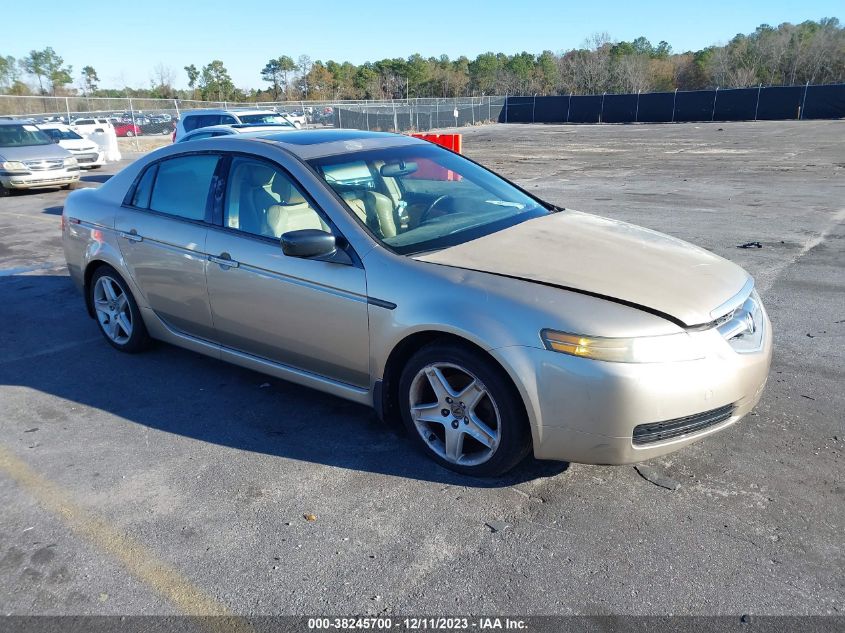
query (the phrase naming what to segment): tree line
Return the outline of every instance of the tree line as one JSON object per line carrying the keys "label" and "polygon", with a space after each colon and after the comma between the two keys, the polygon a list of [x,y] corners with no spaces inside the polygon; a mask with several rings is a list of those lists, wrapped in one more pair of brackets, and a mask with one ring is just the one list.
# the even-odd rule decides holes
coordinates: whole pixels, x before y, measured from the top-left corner
{"label": "tree line", "polygon": [[159,63],[151,73],[149,87],[101,88],[96,70],[88,64],[74,80],[73,70],[51,47],[31,51],[21,59],[0,55],[0,93],[13,94],[170,98],[234,101],[377,99],[435,97],[625,93],[794,84],[845,82],[845,30],[835,17],[797,24],[783,23],[776,27],[763,24],[750,34],[738,34],[726,44],[676,54],[665,40],[655,45],[642,36],[632,41],[614,41],[606,34],[595,34],[579,48],[558,53],[547,50],[537,54],[526,52],[511,55],[489,52],[470,58],[424,57],[418,54],[355,65],[350,62],[314,61],[306,54],[295,59],[285,54],[268,60],[257,72],[264,87],[247,89],[236,87],[222,59],[203,65],[190,64],[184,67],[188,90],[173,88],[178,74],[171,68]]}

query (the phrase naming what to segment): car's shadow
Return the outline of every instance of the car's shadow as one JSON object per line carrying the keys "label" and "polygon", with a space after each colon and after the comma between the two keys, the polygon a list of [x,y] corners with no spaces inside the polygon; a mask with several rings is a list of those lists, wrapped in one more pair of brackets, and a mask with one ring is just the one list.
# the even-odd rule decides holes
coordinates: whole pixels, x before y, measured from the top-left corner
{"label": "car's shadow", "polygon": [[96,173],[98,174],[87,174],[80,177],[80,181],[87,183],[97,183],[101,184],[107,182],[112,176],[112,174]]}
{"label": "car's shadow", "polygon": [[477,479],[454,474],[424,457],[394,425],[381,422],[369,408],[164,344],[157,344],[150,352],[134,355],[123,354],[109,347],[84,309],[82,299],[67,276],[25,275],[0,279],[0,323],[14,324],[14,334],[0,331],[0,384],[20,386],[116,415],[123,420],[221,446],[343,468],[472,487],[501,487],[565,472],[568,464],[528,459],[506,476],[492,479]]}

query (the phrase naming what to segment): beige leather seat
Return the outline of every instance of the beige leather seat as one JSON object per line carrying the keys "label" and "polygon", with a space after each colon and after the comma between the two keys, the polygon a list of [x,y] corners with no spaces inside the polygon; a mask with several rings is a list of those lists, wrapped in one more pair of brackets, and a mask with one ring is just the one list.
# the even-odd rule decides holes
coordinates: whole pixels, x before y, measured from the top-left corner
{"label": "beige leather seat", "polygon": [[394,213],[394,206],[390,198],[383,194],[371,191],[367,191],[365,195],[365,204],[369,206],[377,219],[382,238],[396,237],[397,231]]}
{"label": "beige leather seat", "polygon": [[342,194],[343,199],[360,220],[381,237],[394,237],[397,233],[394,217],[394,207],[389,197],[377,192],[368,191],[364,192],[348,192]]}
{"label": "beige leather seat", "polygon": [[231,204],[228,212],[227,225],[248,232],[260,235],[267,235],[270,230],[266,220],[267,209],[278,201],[266,190],[274,174],[273,168],[255,163],[242,163],[233,176],[233,181],[240,191],[233,192],[233,198],[237,201],[237,205]]}
{"label": "beige leather seat", "polygon": [[329,227],[322,221],[317,213],[309,204],[296,188],[285,178],[277,172],[273,180],[271,190],[274,195],[278,196],[280,202],[269,207],[267,211],[267,221],[274,236],[279,238],[286,232],[305,229],[314,229],[329,231]]}

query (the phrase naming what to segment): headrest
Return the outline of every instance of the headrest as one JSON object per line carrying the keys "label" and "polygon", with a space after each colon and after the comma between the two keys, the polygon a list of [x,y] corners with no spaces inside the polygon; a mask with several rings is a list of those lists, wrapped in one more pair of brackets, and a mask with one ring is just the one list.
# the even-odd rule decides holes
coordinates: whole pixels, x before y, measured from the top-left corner
{"label": "headrest", "polygon": [[243,167],[245,168],[247,173],[247,180],[252,187],[263,187],[269,183],[274,173],[272,168],[252,163]]}
{"label": "headrest", "polygon": [[290,205],[307,203],[305,199],[287,178],[277,173],[273,181],[271,188],[272,192],[278,195],[282,204]]}

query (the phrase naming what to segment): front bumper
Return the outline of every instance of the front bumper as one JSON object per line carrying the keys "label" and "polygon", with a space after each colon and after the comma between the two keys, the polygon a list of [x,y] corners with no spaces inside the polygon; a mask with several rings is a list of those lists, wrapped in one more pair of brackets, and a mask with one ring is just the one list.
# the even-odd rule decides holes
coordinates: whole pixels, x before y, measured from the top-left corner
{"label": "front bumper", "polygon": [[81,169],[85,169],[105,165],[105,153],[98,150],[96,151],[91,151],[71,152],[72,154],[77,160]]}
{"label": "front bumper", "polygon": [[78,169],[57,169],[46,171],[38,171],[27,174],[16,174],[0,173],[0,182],[6,189],[27,189],[62,186],[71,184],[80,180],[80,174]]}
{"label": "front bumper", "polygon": [[[737,353],[714,330],[710,335],[708,356],[700,360],[669,363],[612,363],[581,358],[537,348],[505,347],[491,352],[510,372],[522,393],[532,427],[534,453],[537,458],[596,464],[621,464],[638,462],[671,452],[734,424],[749,412],[759,401],[769,372],[772,350],[771,326],[766,315],[761,349],[752,353]],[[640,425],[668,422],[676,426],[679,420],[719,410],[724,413],[712,424],[668,437],[652,436],[647,443],[634,442],[634,428]]]}

